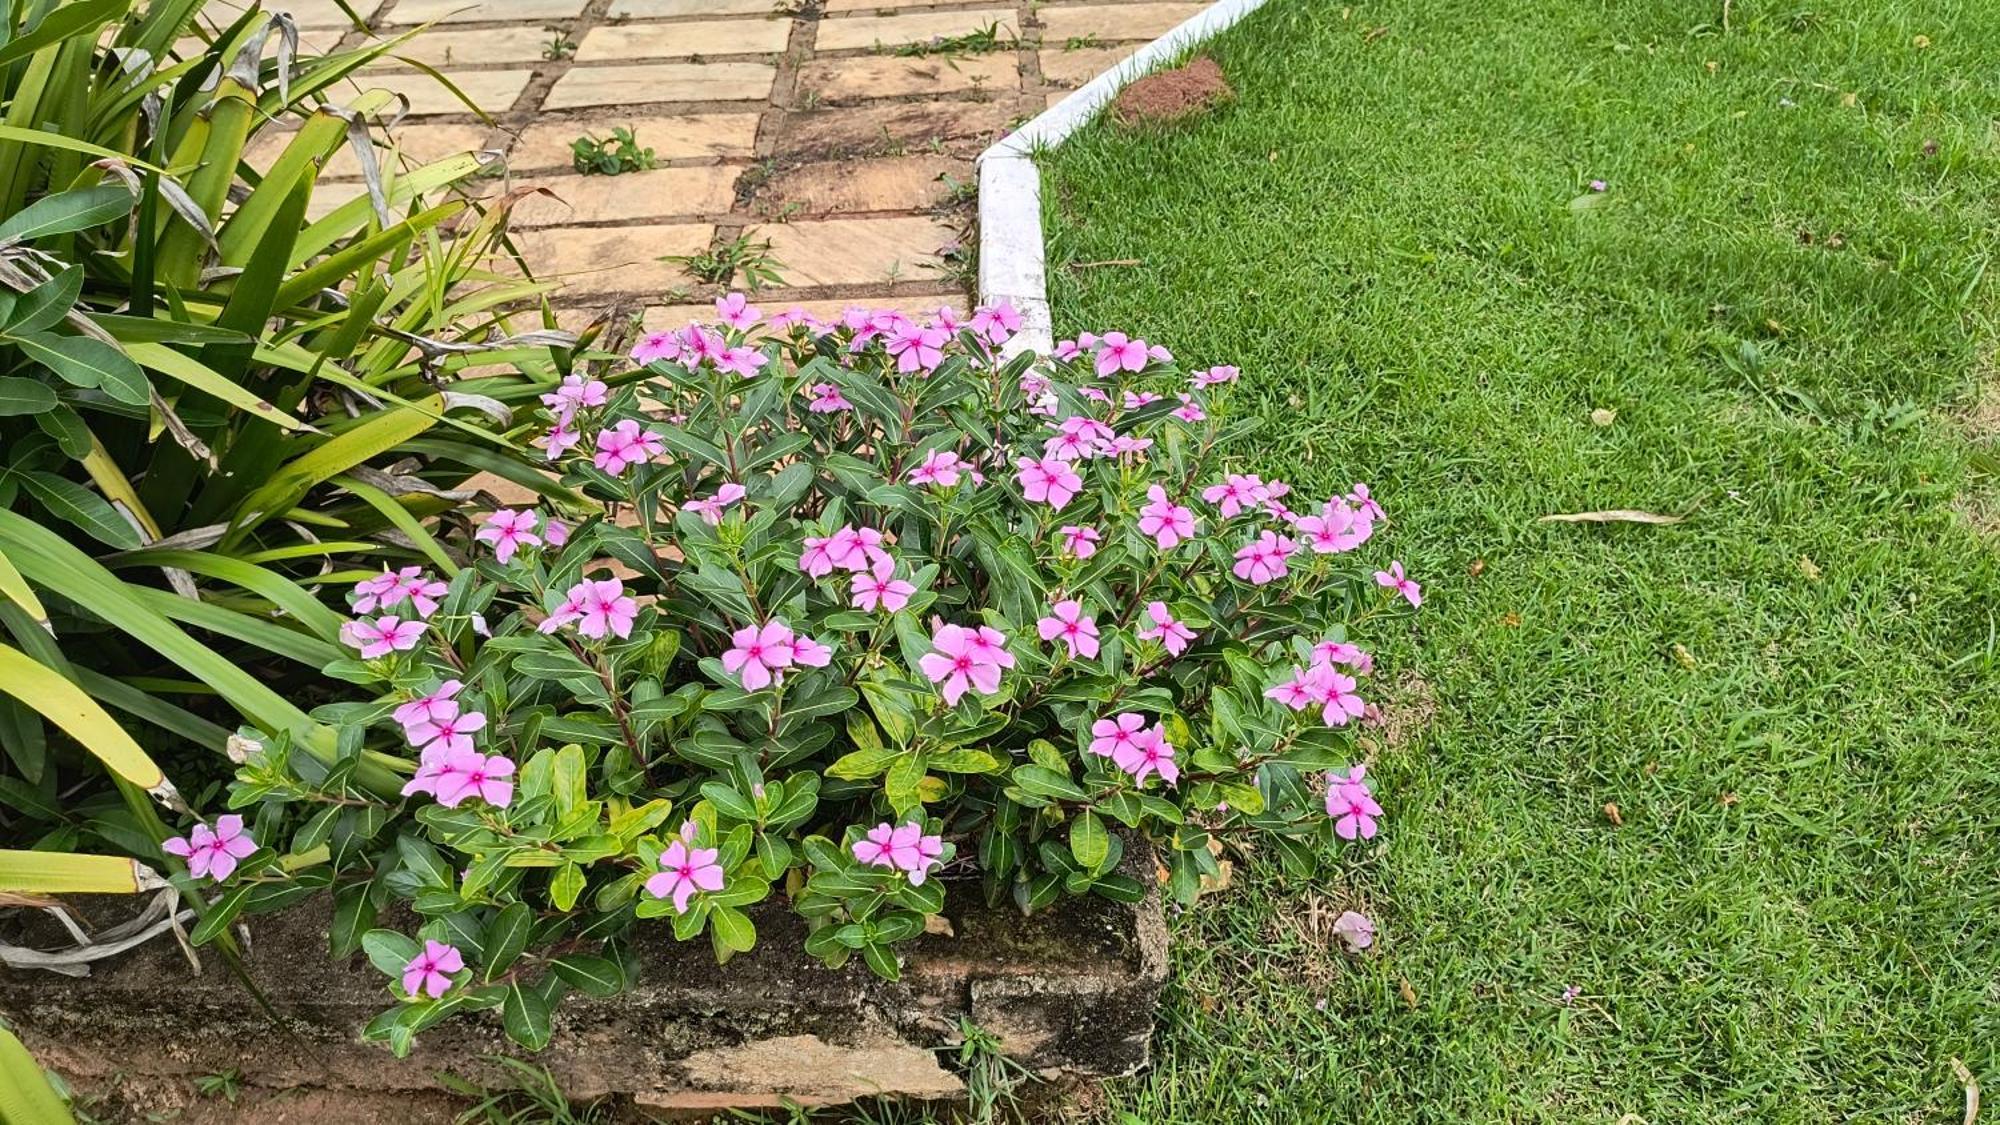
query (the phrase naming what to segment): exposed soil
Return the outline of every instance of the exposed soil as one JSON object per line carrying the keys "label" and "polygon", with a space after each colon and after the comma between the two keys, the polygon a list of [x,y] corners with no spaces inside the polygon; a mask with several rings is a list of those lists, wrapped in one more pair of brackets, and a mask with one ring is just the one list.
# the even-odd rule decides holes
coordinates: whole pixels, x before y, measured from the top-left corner
{"label": "exposed soil", "polygon": [[1198,57],[1180,67],[1148,76],[1128,85],[1112,103],[1112,113],[1121,124],[1133,125],[1174,123],[1204,113],[1232,98],[1235,94],[1218,65],[1209,57]]}

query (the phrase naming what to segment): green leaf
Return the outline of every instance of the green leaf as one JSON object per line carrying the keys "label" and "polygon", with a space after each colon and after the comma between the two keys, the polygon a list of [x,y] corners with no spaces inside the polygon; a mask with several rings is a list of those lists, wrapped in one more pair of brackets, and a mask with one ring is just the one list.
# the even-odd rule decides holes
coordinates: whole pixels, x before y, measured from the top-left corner
{"label": "green leaf", "polygon": [[264,419],[290,431],[312,431],[312,427],[291,416],[197,360],[161,343],[140,342],[125,344],[126,354],[140,365],[236,406],[249,416]]}
{"label": "green leaf", "polygon": [[75,305],[81,294],[84,274],[81,266],[71,266],[22,295],[14,302],[5,329],[5,334],[12,336],[40,332],[60,322]]}
{"label": "green leaf", "polygon": [[525,948],[533,926],[533,914],[527,904],[516,902],[499,911],[489,926],[484,946],[485,960],[485,979],[492,982],[513,965]]}
{"label": "green leaf", "polygon": [[402,868],[418,880],[419,886],[450,889],[456,881],[455,873],[436,848],[427,841],[407,833],[397,837],[396,844],[403,861]]}
{"label": "green leaf", "polygon": [[725,783],[711,781],[700,786],[700,793],[723,815],[735,820],[755,823],[758,819],[757,810],[752,802]]}
{"label": "green leaf", "polygon": [[1086,811],[1076,817],[1071,826],[1069,838],[1071,853],[1080,867],[1087,871],[1096,872],[1109,854],[1109,836],[1101,820],[1092,812]]}
{"label": "green leaf", "polygon": [[602,997],[614,995],[624,988],[624,975],[615,962],[604,957],[584,954],[571,954],[550,962],[550,970],[560,979],[588,995]]}
{"label": "green leaf", "polygon": [[561,867],[550,883],[550,901],[557,909],[566,912],[572,909],[586,886],[586,878],[578,863],[570,862]]}
{"label": "green leaf", "polygon": [[921,752],[912,752],[899,757],[889,770],[884,785],[886,795],[893,809],[900,815],[921,807],[920,786],[927,769],[926,756]]}
{"label": "green leaf", "polygon": [[929,768],[938,772],[957,773],[993,773],[1002,770],[1002,763],[990,753],[978,750],[961,749],[934,753],[929,756]]}
{"label": "green leaf", "polygon": [[712,940],[719,956],[726,958],[733,953],[746,952],[754,947],[756,937],[754,925],[747,914],[733,907],[717,905],[711,911],[710,919]]}
{"label": "green leaf", "polygon": [[903,756],[900,751],[891,749],[859,749],[844,755],[825,770],[826,774],[837,779],[858,781],[870,779],[880,775]]}
{"label": "green leaf", "polygon": [[148,404],[150,386],[142,370],[123,352],[113,345],[88,337],[55,335],[43,331],[11,337],[23,353],[75,386],[100,389],[110,398],[129,405],[142,406]]}
{"label": "green leaf", "polygon": [[0,242],[14,240],[25,243],[51,235],[68,233],[98,226],[130,214],[137,202],[131,191],[119,183],[67,191],[45,197],[19,211],[0,225]]}
{"label": "green leaf", "polygon": [[1089,795],[1066,776],[1041,766],[1033,765],[1020,765],[1013,771],[1012,778],[1015,784],[1029,794],[1052,799],[1085,800]]}
{"label": "green leaf", "polygon": [[399,979],[406,965],[422,952],[422,945],[416,939],[397,931],[382,929],[367,931],[361,939],[361,948],[377,969]]}
{"label": "green leaf", "polygon": [[547,1046],[552,1034],[552,1018],[549,1006],[541,991],[533,985],[516,980],[510,983],[502,1008],[503,1025],[508,1036],[531,1051],[538,1051]]}
{"label": "green leaf", "polygon": [[143,545],[138,531],[101,496],[78,483],[51,473],[37,471],[19,475],[25,486],[51,514],[78,527],[97,540],[120,550],[136,550]]}
{"label": "green leaf", "polygon": [[53,410],[58,404],[58,398],[54,390],[40,380],[18,377],[0,377],[0,416],[14,416],[38,414]]}

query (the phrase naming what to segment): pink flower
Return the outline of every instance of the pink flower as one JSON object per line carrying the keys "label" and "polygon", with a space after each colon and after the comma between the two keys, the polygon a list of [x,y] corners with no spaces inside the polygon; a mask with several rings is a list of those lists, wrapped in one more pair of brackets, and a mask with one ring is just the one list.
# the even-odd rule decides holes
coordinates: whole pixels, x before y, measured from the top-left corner
{"label": "pink flower", "polygon": [[451,753],[446,760],[436,788],[437,803],[449,808],[455,807],[469,797],[476,797],[493,807],[507,807],[511,802],[514,786],[507,779],[515,773],[515,763],[501,755],[485,756],[469,750]]}
{"label": "pink flower", "polygon": [[1318,696],[1307,672],[1294,665],[1292,678],[1266,690],[1263,695],[1295,711],[1302,711],[1318,702]]}
{"label": "pink flower", "polygon": [[1355,508],[1372,520],[1380,520],[1385,518],[1386,514],[1380,505],[1372,498],[1369,487],[1364,483],[1356,483],[1346,498]]}
{"label": "pink flower", "polygon": [[440,743],[435,743],[420,753],[419,766],[413,777],[400,790],[401,795],[408,796],[419,794],[428,794],[435,797],[440,783],[444,780],[450,769],[451,753]]}
{"label": "pink flower", "polygon": [[723,323],[739,330],[746,330],[758,323],[761,315],[759,309],[748,304],[747,298],[740,292],[732,292],[727,295],[714,301],[718,317]]}
{"label": "pink flower", "polygon": [[718,861],[720,849],[691,847],[685,840],[677,839],[672,841],[659,857],[660,871],[647,879],[644,885],[646,892],[657,898],[672,898],[676,914],[686,914],[691,896],[698,891],[719,892],[725,885],[724,872]]}
{"label": "pink flower", "polygon": [[1139,640],[1158,640],[1166,649],[1170,655],[1179,656],[1196,636],[1193,631],[1175,619],[1166,603],[1158,601],[1148,603],[1146,616],[1152,623],[1139,629],[1135,635]]}
{"label": "pink flower", "polygon": [[658,434],[642,428],[636,420],[626,419],[617,423],[614,427],[600,431],[596,437],[596,452],[593,457],[593,464],[610,475],[619,476],[629,466],[643,464],[662,455],[664,451],[664,441]]}
{"label": "pink flower", "polygon": [[680,356],[682,347],[675,333],[671,331],[646,333],[631,350],[630,355],[635,362],[645,365],[657,360],[673,360]]}
{"label": "pink flower", "polygon": [[1022,488],[1025,498],[1031,502],[1045,502],[1058,511],[1082,489],[1082,479],[1069,463],[1052,458],[1038,460],[1022,457],[1015,461],[1019,470],[1016,479]]}
{"label": "pink flower", "polygon": [[579,409],[602,407],[609,401],[609,387],[604,382],[579,375],[569,375],[555,391],[541,395],[540,400],[551,410],[560,426],[567,426]]}
{"label": "pink flower", "polygon": [[565,452],[581,443],[582,435],[570,427],[570,423],[559,419],[548,432],[534,440],[533,444],[545,450],[547,460],[552,462],[558,460]]}
{"label": "pink flower", "polygon": [[796,664],[806,667],[825,668],[832,662],[832,648],[812,638],[799,634],[793,640],[793,654]]}
{"label": "pink flower", "polygon": [[1149,360],[1148,347],[1143,339],[1130,339],[1123,332],[1108,332],[1101,338],[1095,359],[1095,372],[1100,377],[1108,377],[1120,371],[1137,372],[1143,370]]}
{"label": "pink flower", "polygon": [[1262,585],[1286,577],[1289,571],[1286,559],[1296,548],[1295,541],[1267,530],[1262,533],[1259,539],[1238,550],[1235,556],[1237,561],[1231,571],[1238,577],[1256,585]]}
{"label": "pink flower", "polygon": [[427,618],[436,610],[439,602],[449,591],[449,584],[425,578],[420,567],[411,566],[392,573],[387,571],[376,577],[359,582],[355,588],[356,598],[352,607],[359,613],[369,613],[378,608],[389,609],[408,599],[421,617]]}
{"label": "pink flower", "polygon": [[1171,412],[1173,417],[1185,423],[1194,424],[1206,420],[1207,415],[1200,403],[1189,393],[1181,392],[1176,395],[1182,404]]}
{"label": "pink flower", "polygon": [[1376,818],[1383,815],[1383,811],[1364,782],[1365,767],[1355,765],[1344,778],[1335,772],[1328,775],[1329,787],[1326,796],[1326,815],[1335,819],[1335,833],[1344,840],[1372,839],[1378,832]]}
{"label": "pink flower", "polygon": [[1004,299],[996,304],[975,309],[970,324],[971,329],[995,345],[1003,343],[1022,327],[1022,317],[1010,302]]}
{"label": "pink flower", "polygon": [[1111,450],[1112,454],[1120,457],[1149,450],[1154,444],[1153,439],[1137,437],[1129,434],[1121,434],[1114,437]]}
{"label": "pink flower", "polygon": [[870,572],[855,575],[852,581],[853,606],[860,611],[873,613],[879,608],[892,613],[902,610],[916,591],[916,587],[910,582],[894,578],[894,560],[885,555],[873,563]]}
{"label": "pink flower", "polygon": [[697,514],[710,526],[720,525],[723,510],[741,500],[747,495],[747,487],[734,481],[721,485],[713,498],[692,500],[683,505],[683,510]]}
{"label": "pink flower", "polygon": [[[425,751],[439,746],[447,756],[471,752],[474,747],[473,734],[487,726],[487,716],[475,711],[424,719],[406,726],[405,733],[411,744]],[[451,707],[456,711],[457,706],[454,702]]]}
{"label": "pink flower", "polygon": [[1221,515],[1227,518],[1234,517],[1246,509],[1254,507],[1269,497],[1270,491],[1259,477],[1252,475],[1226,474],[1224,483],[1213,485],[1203,491],[1202,497],[1206,502],[1217,505]]}
{"label": "pink flower", "polygon": [[1102,422],[1083,416],[1074,416],[1058,423],[1056,435],[1045,442],[1044,458],[1066,461],[1096,458],[1110,453],[1116,436],[1113,430]]}
{"label": "pink flower", "polygon": [[794,633],[782,620],[773,619],[761,627],[749,626],[736,630],[732,635],[733,647],[724,652],[721,659],[724,669],[733,674],[738,674],[745,690],[758,691],[770,686],[776,673],[792,666],[796,658]]}
{"label": "pink flower", "polygon": [[852,411],[852,403],[845,399],[838,385],[833,383],[815,383],[810,386],[809,391],[811,399],[807,409],[813,413],[830,413]]}
{"label": "pink flower", "polygon": [[1014,666],[1014,658],[1005,649],[1006,637],[985,626],[975,630],[952,624],[939,623],[931,640],[935,651],[919,658],[919,667],[932,683],[941,685],[941,693],[947,705],[956,705],[969,686],[984,696],[999,692],[1002,668]]}
{"label": "pink flower", "polygon": [[891,331],[886,345],[887,353],[897,359],[897,371],[904,373],[933,371],[943,360],[942,349],[951,337],[944,329],[930,326],[919,326],[906,320],[900,323]]}
{"label": "pink flower", "polygon": [[855,841],[851,850],[857,861],[869,866],[895,867],[892,849],[895,827],[885,821],[867,832],[863,839]]}
{"label": "pink flower", "polygon": [[1148,773],[1157,772],[1168,785],[1177,783],[1178,769],[1174,759],[1175,749],[1166,739],[1162,724],[1140,731],[1113,752],[1112,759],[1117,766],[1132,775],[1135,784],[1143,784]]}
{"label": "pink flower", "polygon": [[744,346],[732,347],[713,359],[714,366],[720,371],[733,373],[744,379],[756,377],[762,367],[769,363],[769,356],[755,348]]}
{"label": "pink flower", "polygon": [[1375,579],[1380,586],[1393,589],[1408,601],[1412,608],[1422,606],[1421,585],[1408,578],[1400,561],[1392,561],[1389,571],[1375,571]]}
{"label": "pink flower", "polygon": [[932,450],[916,468],[910,471],[906,480],[913,485],[936,485],[942,487],[954,487],[959,483],[962,472],[970,466],[953,450]]}
{"label": "pink flower", "polygon": [[568,541],[570,529],[566,523],[549,517],[545,522],[542,533],[547,545],[551,547],[560,547]]}
{"label": "pink flower", "polygon": [[416,697],[398,706],[393,713],[394,720],[406,729],[420,723],[450,718],[458,714],[459,705],[454,698],[462,688],[462,682],[456,679],[445,681],[427,694]]}
{"label": "pink flower", "polygon": [[1219,365],[1193,373],[1190,379],[1191,385],[1198,389],[1219,385],[1235,383],[1239,377],[1240,371],[1236,366]]}
{"label": "pink flower", "polygon": [[1364,714],[1365,703],[1354,691],[1357,683],[1354,679],[1335,670],[1328,664],[1316,664],[1307,674],[1307,688],[1315,702],[1323,706],[1323,719],[1326,726],[1344,726],[1352,719]]}
{"label": "pink flower", "polygon": [[1084,613],[1080,600],[1070,599],[1053,604],[1051,615],[1038,619],[1037,630],[1041,640],[1049,641],[1059,638],[1066,644],[1072,658],[1094,659],[1098,654],[1100,646],[1098,629],[1093,617]]}
{"label": "pink flower", "polygon": [[535,512],[527,510],[499,509],[487,516],[475,534],[475,540],[492,544],[496,560],[503,564],[509,563],[519,548],[541,546],[543,541],[535,532],[539,519]]}
{"label": "pink flower", "polygon": [[624,594],[622,583],[618,578],[600,580],[586,580],[569,589],[568,596],[577,603],[579,619],[578,633],[586,638],[601,639],[611,633],[622,639],[629,637],[636,617],[637,607],[635,599]]}
{"label": "pink flower", "polygon": [[1349,552],[1364,543],[1372,535],[1372,523],[1365,515],[1349,508],[1346,504],[1329,501],[1322,508],[1319,515],[1302,517],[1294,521],[1294,528],[1305,537],[1307,545],[1317,554]]}
{"label": "pink flower", "polygon": [[1352,666],[1365,673],[1372,667],[1372,660],[1369,655],[1357,646],[1347,643],[1328,640],[1313,647],[1312,654],[1314,663],[1337,664]]}
{"label": "pink flower", "polygon": [[1102,537],[1096,528],[1088,526],[1065,525],[1058,530],[1065,551],[1079,560],[1091,557],[1097,550]]}
{"label": "pink flower", "polygon": [[1125,410],[1136,411],[1161,400],[1161,395],[1151,392],[1138,392],[1127,390],[1121,396],[1122,405]]}
{"label": "pink flower", "polygon": [[1180,542],[1193,536],[1198,522],[1190,508],[1172,502],[1159,484],[1149,485],[1147,492],[1149,502],[1140,509],[1139,529],[1142,533],[1153,537],[1160,550],[1171,550]]}
{"label": "pink flower", "polygon": [[1128,712],[1109,718],[1094,721],[1091,729],[1092,739],[1089,748],[1091,753],[1104,757],[1115,757],[1120,750],[1129,747],[1145,727],[1145,715]]}
{"label": "pink flower", "polygon": [[807,537],[804,541],[805,549],[799,558],[798,565],[803,572],[816,579],[830,574],[835,568],[834,556],[832,548],[833,536],[823,538]]}
{"label": "pink flower", "polygon": [[452,945],[432,940],[426,940],[424,951],[406,963],[402,973],[402,987],[408,996],[415,997],[421,992],[434,1000],[443,996],[453,985],[449,975],[464,970],[465,964],[461,952]]}
{"label": "pink flower", "polygon": [[239,861],[252,855],[258,848],[254,838],[244,830],[244,821],[242,815],[230,814],[218,817],[212,830],[205,824],[197,823],[186,838],[177,837],[164,840],[161,845],[163,852],[186,859],[190,876],[197,878],[207,877],[220,884],[237,868]]}
{"label": "pink flower", "polygon": [[340,639],[346,644],[359,650],[362,659],[373,659],[387,655],[393,651],[408,651],[415,648],[428,627],[421,621],[406,621],[392,614],[371,619],[361,618],[342,624],[339,633]]}
{"label": "pink flower", "polygon": [[937,835],[926,835],[920,823],[912,822],[895,828],[890,841],[890,859],[895,868],[906,873],[912,885],[923,885],[931,868],[937,864],[942,851],[942,838]]}
{"label": "pink flower", "polygon": [[1375,925],[1368,917],[1353,911],[1344,911],[1334,922],[1332,932],[1344,942],[1349,952],[1358,953],[1368,948],[1373,944],[1375,936]]}
{"label": "pink flower", "polygon": [[834,566],[856,573],[865,572],[879,559],[888,557],[883,547],[884,537],[880,531],[873,528],[848,525],[835,532],[826,543],[826,549]]}

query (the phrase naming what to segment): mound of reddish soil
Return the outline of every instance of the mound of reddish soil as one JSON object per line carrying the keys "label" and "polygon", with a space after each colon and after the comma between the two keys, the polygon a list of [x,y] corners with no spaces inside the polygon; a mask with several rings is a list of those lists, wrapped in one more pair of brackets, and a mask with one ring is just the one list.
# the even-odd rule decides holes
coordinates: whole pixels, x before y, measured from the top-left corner
{"label": "mound of reddish soil", "polygon": [[1151,75],[1129,84],[1112,103],[1112,113],[1121,124],[1132,125],[1176,122],[1200,114],[1233,97],[1233,91],[1218,65],[1210,58],[1198,57],[1180,67]]}

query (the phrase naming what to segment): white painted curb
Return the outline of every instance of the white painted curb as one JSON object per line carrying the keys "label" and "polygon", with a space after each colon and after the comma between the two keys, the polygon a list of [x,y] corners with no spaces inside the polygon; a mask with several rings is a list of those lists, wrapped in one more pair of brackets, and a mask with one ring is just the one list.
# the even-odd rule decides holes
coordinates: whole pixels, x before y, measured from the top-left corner
{"label": "white painted curb", "polygon": [[1128,84],[1166,60],[1228,28],[1264,4],[1265,0],[1221,0],[1142,48],[984,151],[978,159],[979,233],[978,301],[982,305],[1008,299],[1021,314],[1024,325],[1003,350],[1010,356],[1026,349],[1047,354],[1055,344],[1048,296],[1039,173],[1032,159],[1036,153],[1055,147],[1096,116]]}

